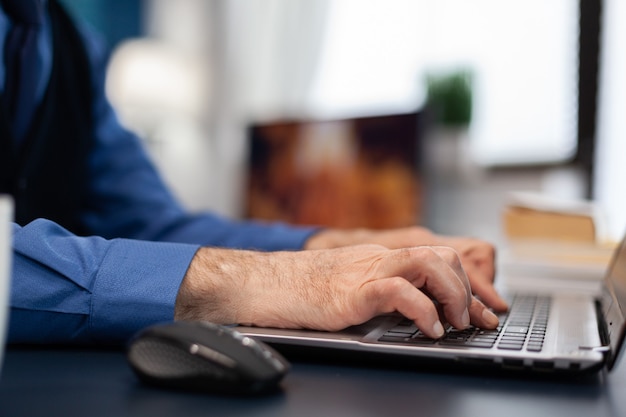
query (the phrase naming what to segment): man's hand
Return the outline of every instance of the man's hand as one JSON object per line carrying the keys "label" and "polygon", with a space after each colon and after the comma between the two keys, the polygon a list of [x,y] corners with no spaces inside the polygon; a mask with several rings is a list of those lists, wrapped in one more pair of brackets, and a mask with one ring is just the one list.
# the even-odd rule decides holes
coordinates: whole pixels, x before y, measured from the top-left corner
{"label": "man's hand", "polygon": [[461,329],[473,324],[485,328],[496,328],[498,318],[471,294],[470,286],[456,251],[446,247],[414,247],[391,250],[379,245],[361,245],[334,249],[268,253],[210,248],[201,248],[193,260],[180,288],[175,308],[175,319],[208,320],[217,323],[236,323],[267,327],[337,330],[361,323],[380,314],[398,312],[410,319],[427,335],[436,338],[443,334],[442,319]]}
{"label": "man's hand", "polygon": [[386,230],[350,229],[345,230],[335,229],[326,229],[314,235],[306,242],[305,249],[312,249],[329,248],[359,244],[379,244],[391,249],[419,246],[448,246],[456,250],[460,258],[474,292],[486,305],[497,311],[506,311],[508,307],[506,303],[496,291],[493,285],[495,277],[495,249],[493,245],[478,239],[459,237],[449,237],[434,234],[426,228],[420,227],[408,227],[404,228]]}

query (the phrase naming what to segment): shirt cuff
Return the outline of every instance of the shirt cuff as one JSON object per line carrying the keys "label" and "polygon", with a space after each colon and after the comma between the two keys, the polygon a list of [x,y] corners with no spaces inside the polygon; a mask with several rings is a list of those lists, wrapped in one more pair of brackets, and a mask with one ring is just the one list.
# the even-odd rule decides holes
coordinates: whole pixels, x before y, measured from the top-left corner
{"label": "shirt cuff", "polygon": [[151,324],[173,320],[175,303],[179,288],[191,261],[200,246],[184,244],[115,239],[112,243],[97,273],[91,303],[90,332],[96,341],[117,342],[128,340],[134,333]]}

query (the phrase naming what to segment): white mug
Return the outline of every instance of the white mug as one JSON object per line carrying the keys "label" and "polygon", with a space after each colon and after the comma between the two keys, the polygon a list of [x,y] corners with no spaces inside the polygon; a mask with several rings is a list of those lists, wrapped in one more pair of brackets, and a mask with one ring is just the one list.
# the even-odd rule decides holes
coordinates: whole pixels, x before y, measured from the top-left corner
{"label": "white mug", "polygon": [[0,372],[2,367],[3,355],[5,348],[7,327],[8,323],[11,271],[12,249],[11,243],[12,239],[11,222],[13,218],[13,201],[11,197],[7,195],[0,195]]}

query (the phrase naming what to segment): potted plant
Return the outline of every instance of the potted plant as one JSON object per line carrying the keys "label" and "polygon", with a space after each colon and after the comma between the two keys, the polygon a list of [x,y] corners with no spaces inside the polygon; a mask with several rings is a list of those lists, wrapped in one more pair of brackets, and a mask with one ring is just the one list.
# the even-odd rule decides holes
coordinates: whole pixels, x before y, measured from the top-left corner
{"label": "potted plant", "polygon": [[472,75],[470,70],[460,69],[455,71],[432,73],[426,76],[427,93],[426,106],[431,117],[431,128],[426,151],[427,164],[437,173],[457,173],[466,165],[470,158],[468,154],[469,127],[472,116]]}

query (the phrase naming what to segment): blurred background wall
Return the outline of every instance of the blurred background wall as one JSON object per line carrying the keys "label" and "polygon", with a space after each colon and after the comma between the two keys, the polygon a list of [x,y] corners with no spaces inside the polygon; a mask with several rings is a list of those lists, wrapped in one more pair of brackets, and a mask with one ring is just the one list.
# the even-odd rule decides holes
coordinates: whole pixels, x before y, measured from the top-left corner
{"label": "blurred background wall", "polygon": [[[515,1],[479,0],[468,2],[461,0],[176,0],[63,0],[73,11],[104,33],[112,48],[107,91],[123,122],[141,136],[177,195],[192,209],[210,208],[234,216],[242,216],[247,154],[246,128],[255,121],[297,117],[319,119],[398,113],[423,108],[428,98],[428,77],[464,72],[471,75],[471,119],[464,133],[465,146],[453,162],[470,168],[474,178],[496,168],[545,166],[568,167],[580,184],[562,192],[574,197],[592,197],[607,207],[612,234],[619,236],[626,227],[626,193],[620,183],[625,180],[626,124],[622,115],[626,98],[626,50],[618,45],[626,36],[618,21],[626,19],[626,8],[620,0],[535,0]],[[594,10],[598,13],[599,35],[597,88],[581,77],[581,28],[594,27],[583,21],[594,16],[580,11]],[[581,134],[581,108],[584,116],[593,113],[591,129]],[[593,97],[580,100],[580,91],[589,86]]]}

